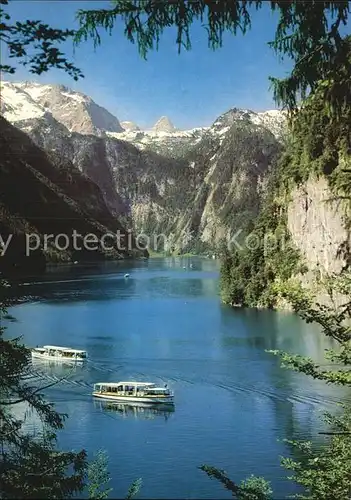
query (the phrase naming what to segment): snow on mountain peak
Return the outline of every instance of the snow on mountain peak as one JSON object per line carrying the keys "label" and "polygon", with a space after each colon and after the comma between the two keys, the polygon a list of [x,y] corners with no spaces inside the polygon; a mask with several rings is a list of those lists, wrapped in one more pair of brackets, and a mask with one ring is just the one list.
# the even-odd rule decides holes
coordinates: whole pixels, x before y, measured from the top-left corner
{"label": "snow on mountain peak", "polygon": [[120,123],[118,119],[104,108],[98,105],[87,95],[70,89],[64,85],[40,84],[35,82],[25,81],[20,83],[1,82],[1,114],[12,123],[26,121],[21,127],[31,127],[31,121],[40,118],[48,122],[53,119],[65,126],[71,132],[77,132],[83,134],[106,135],[132,143],[141,149],[151,147],[162,152],[167,145],[176,149],[179,148],[179,144],[195,144],[200,141],[203,134],[207,132],[223,140],[233,123],[243,120],[247,120],[253,124],[267,128],[279,139],[285,127],[286,119],[285,113],[277,110],[258,112],[236,108],[231,109],[217,118],[211,127],[200,127],[189,130],[177,130],[167,116],[162,116],[150,130],[141,130],[133,121],[124,121]]}
{"label": "snow on mountain peak", "polygon": [[1,114],[12,123],[20,120],[24,120],[41,117],[45,114],[45,109],[36,102],[30,95],[15,84],[8,82],[1,82]]}
{"label": "snow on mountain peak", "polygon": [[123,121],[122,120],[121,125],[125,131],[131,132],[136,131],[140,131],[140,127],[138,125],[131,121]]}
{"label": "snow on mountain peak", "polygon": [[270,110],[262,112],[255,112],[251,110],[244,109],[232,108],[217,118],[211,128],[219,133],[224,130],[228,130],[233,123],[242,120],[247,120],[254,124],[263,126],[269,129],[276,137],[280,136],[286,123],[286,115],[284,112],[277,110]]}
{"label": "snow on mountain peak", "polygon": [[167,116],[162,116],[155,124],[152,128],[153,131],[158,132],[166,132],[170,133],[175,131],[176,130],[174,126],[170,120]]}
{"label": "snow on mountain peak", "polygon": [[50,84],[44,85],[29,81],[16,83],[1,82],[1,112],[5,118],[12,122],[27,119],[36,118],[44,115],[45,112],[50,112],[53,117],[59,122],[66,126],[72,132],[78,132],[82,134],[90,134],[101,135],[107,131],[112,132],[124,132],[117,118],[104,108],[95,103],[91,98],[79,92],[74,91],[62,85],[52,85]]}

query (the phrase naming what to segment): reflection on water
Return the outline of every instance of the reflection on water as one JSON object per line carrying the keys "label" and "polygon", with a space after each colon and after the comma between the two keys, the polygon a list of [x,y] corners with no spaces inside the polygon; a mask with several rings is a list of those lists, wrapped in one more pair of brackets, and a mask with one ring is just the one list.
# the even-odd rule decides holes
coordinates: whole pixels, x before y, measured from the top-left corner
{"label": "reflection on water", "polygon": [[119,403],[94,399],[94,408],[103,411],[109,411],[117,414],[123,418],[147,419],[163,418],[166,422],[171,417],[175,410],[175,405],[156,405],[136,403]]}
{"label": "reflection on water", "polygon": [[82,369],[84,365],[84,362],[80,362],[75,360],[63,359],[62,360],[58,359],[51,360],[47,359],[36,358],[32,358],[32,367],[51,369],[56,369],[60,370],[60,368],[66,369],[70,369],[71,371],[75,371],[78,369]]}
{"label": "reflection on water", "polygon": [[68,360],[52,360],[36,358],[32,358],[31,361],[33,372],[37,372],[44,371],[48,374],[53,375],[58,378],[68,377],[74,374],[81,373],[85,370],[85,363],[81,362],[77,362]]}

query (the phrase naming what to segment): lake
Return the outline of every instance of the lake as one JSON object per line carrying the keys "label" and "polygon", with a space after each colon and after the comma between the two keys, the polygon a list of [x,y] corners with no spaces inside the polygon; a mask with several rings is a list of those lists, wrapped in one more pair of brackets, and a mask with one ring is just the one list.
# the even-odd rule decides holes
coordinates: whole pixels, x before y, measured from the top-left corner
{"label": "lake", "polygon": [[[7,337],[22,335],[25,345],[32,346],[47,344],[65,345],[88,350],[89,360],[85,366],[73,367],[36,361],[33,367],[35,379],[45,382],[65,377],[64,381],[45,392],[47,399],[54,402],[58,410],[69,415],[65,428],[59,435],[59,444],[68,449],[86,449],[90,456],[99,449],[107,450],[114,498],[124,498],[131,482],[141,476],[143,483],[138,499],[180,499],[231,498],[231,494],[218,483],[208,478],[198,467],[205,463],[225,470],[233,480],[241,480],[251,474],[261,475],[272,482],[276,499],[295,492],[293,484],[284,479],[287,473],[279,464],[279,456],[291,456],[291,449],[282,440],[286,438],[321,440],[317,433],[324,428],[320,418],[323,410],[333,410],[343,393],[335,388],[280,368],[278,359],[267,353],[265,349],[281,349],[323,360],[323,352],[327,345],[315,327],[308,326],[291,313],[260,310],[235,309],[222,305],[219,298],[219,264],[214,260],[183,257],[134,262],[110,263],[89,267],[58,268],[42,277],[36,277],[19,287],[21,294],[35,297],[33,301],[14,306],[10,311],[17,321],[8,323]],[[94,382],[126,380],[130,379],[166,383],[175,393],[175,411],[156,410],[120,405],[113,410],[90,396]]]}

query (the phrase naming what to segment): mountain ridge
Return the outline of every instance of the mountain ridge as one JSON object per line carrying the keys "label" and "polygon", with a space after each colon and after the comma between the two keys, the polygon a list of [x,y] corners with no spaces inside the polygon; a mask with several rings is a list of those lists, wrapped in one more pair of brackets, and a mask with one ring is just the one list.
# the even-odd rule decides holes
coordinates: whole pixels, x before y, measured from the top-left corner
{"label": "mountain ridge", "polygon": [[[118,119],[107,110],[97,104],[88,96],[82,93],[74,91],[63,85],[47,84],[44,85],[31,82],[17,82],[15,83],[3,81],[1,84],[1,114],[11,122],[43,116],[47,112],[51,113],[53,117],[67,127],[70,132],[78,132],[84,134],[88,134],[103,135],[106,131],[115,132],[123,132],[123,129]],[[26,98],[30,102],[31,106],[30,111],[25,102]]]}
{"label": "mountain ridge", "polygon": [[[235,108],[218,117],[210,127],[202,127],[186,131],[177,130],[167,131],[163,130],[111,132],[90,134],[71,130],[58,116],[54,117],[48,108],[43,115],[42,108],[40,116],[19,120],[20,111],[26,116],[25,110],[19,110],[13,122],[17,127],[29,134],[38,146],[46,151],[58,154],[72,163],[99,186],[109,210],[135,233],[164,234],[168,239],[161,251],[169,251],[172,247],[175,251],[212,252],[218,248],[228,232],[233,232],[239,219],[254,217],[259,207],[260,187],[280,147],[279,142],[267,120],[274,120],[277,113],[261,114]],[[231,205],[239,212],[234,217]],[[59,87],[60,91],[66,93],[66,87]],[[28,106],[35,106],[31,97]],[[165,122],[168,128],[169,123],[161,118],[161,124]],[[11,104],[7,98],[5,104]]]}
{"label": "mountain ridge", "polygon": [[[261,112],[255,112],[251,110],[242,110],[235,107],[219,116],[210,126],[200,126],[189,129],[181,130],[175,127],[169,117],[165,115],[160,117],[150,129],[142,129],[133,121],[128,119],[122,122],[105,108],[97,104],[88,96],[82,92],[74,91],[65,85],[57,84],[41,84],[29,81],[19,82],[1,81],[1,114],[11,122],[42,116],[45,112],[49,112],[72,132],[100,135],[104,133],[121,134],[121,139],[133,141],[133,133],[129,137],[128,132],[140,132],[144,134],[154,136],[158,134],[164,134],[187,135],[193,131],[206,131],[222,117],[232,112],[236,113],[238,118],[246,114],[258,124],[274,125],[272,132],[276,133],[278,129],[284,126],[285,113],[278,110],[269,110]],[[72,126],[72,118],[64,116],[57,111],[58,106],[66,107],[68,103],[88,106],[85,112],[89,113],[89,106],[111,119],[103,123],[90,117],[90,124],[78,119],[81,111],[74,108],[70,110],[70,114],[74,116],[76,123]]]}

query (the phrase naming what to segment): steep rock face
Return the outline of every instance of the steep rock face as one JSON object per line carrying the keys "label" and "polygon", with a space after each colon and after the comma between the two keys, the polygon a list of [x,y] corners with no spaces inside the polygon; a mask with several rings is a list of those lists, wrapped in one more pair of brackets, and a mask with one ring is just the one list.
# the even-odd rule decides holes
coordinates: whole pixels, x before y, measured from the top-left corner
{"label": "steep rock face", "polygon": [[[306,183],[292,191],[287,214],[287,224],[294,244],[299,250],[304,261],[308,267],[308,271],[298,278],[302,285],[313,292],[316,302],[329,305],[330,299],[324,287],[319,285],[319,280],[327,275],[338,274],[350,264],[349,251],[351,247],[351,235],[345,223],[351,217],[347,210],[347,206],[341,201],[333,201],[334,197],[328,184],[327,178],[323,177],[317,178],[311,177]],[[344,303],[347,297],[335,293],[334,301],[339,304]]]}
{"label": "steep rock face", "polygon": [[[11,125],[4,118],[0,117],[0,183],[1,187],[0,198],[0,233],[4,242],[11,234],[12,236],[9,247],[0,260],[0,266],[7,271],[29,269],[39,266],[43,267],[47,261],[68,260],[91,260],[108,257],[121,258],[134,253],[132,248],[130,252],[116,248],[107,251],[100,246],[95,250],[88,249],[82,245],[82,238],[90,232],[100,238],[103,234],[120,231],[121,235],[127,233],[119,221],[109,211],[99,188],[68,161],[60,161],[53,151],[50,156],[35,145],[28,136]],[[67,235],[69,243],[66,248],[59,248],[53,244],[53,239],[47,241],[46,247],[42,246],[26,255],[26,234],[34,233],[43,239],[43,235]],[[82,236],[78,240],[80,249],[74,247],[72,235],[74,230]],[[65,246],[66,237],[62,236],[59,247]]]}
{"label": "steep rock face", "polygon": [[191,164],[195,177],[194,189],[196,193],[191,216],[185,226],[188,233],[195,236],[194,245],[208,249],[217,249],[220,245],[225,243],[239,231],[243,230],[257,214],[260,206],[262,186],[271,166],[276,159],[280,151],[280,146],[276,139],[266,128],[252,124],[248,119],[243,121],[234,121],[231,126],[223,128],[224,132],[217,134],[218,126],[217,122],[192,153],[194,160]]}
{"label": "steep rock face", "polygon": [[342,249],[348,244],[351,245],[350,235],[345,227],[340,202],[330,201],[332,195],[326,178],[310,178],[303,186],[295,189],[291,194],[292,199],[288,208],[288,228],[292,236],[293,241],[308,263],[311,270],[319,269],[323,273],[339,273],[346,263]]}
{"label": "steep rock face", "polygon": [[153,131],[158,132],[164,132],[169,133],[175,131],[175,127],[167,116],[162,116],[155,124],[152,128]]}
{"label": "steep rock face", "polygon": [[236,122],[223,133],[218,133],[218,125],[208,131],[195,148],[189,150],[183,159],[172,159],[146,149],[141,151],[129,143],[110,137],[99,137],[71,133],[52,119],[49,129],[47,122],[36,118],[29,130],[27,121],[15,123],[27,130],[36,143],[47,150],[70,160],[99,186],[109,207],[114,213],[124,217],[123,221],[137,233],[144,233],[151,237],[168,237],[168,248],[181,251],[194,251],[213,250],[230,234],[239,230],[256,214],[259,207],[261,183],[280,148],[279,143],[265,127],[252,124],[249,120]]}
{"label": "steep rock face", "polygon": [[20,120],[42,116],[46,113],[51,113],[54,118],[73,132],[75,131],[84,134],[91,134],[102,135],[105,131],[114,132],[124,132],[117,118],[105,109],[97,104],[89,97],[81,93],[73,91],[62,85],[42,85],[31,82],[12,83],[6,82],[2,82],[1,86],[2,100],[2,113],[4,117],[10,121]]}
{"label": "steep rock face", "polygon": [[[71,133],[60,124],[52,119],[49,126],[47,120],[37,119],[30,121],[30,128],[27,121],[17,121],[16,125],[26,130],[35,142],[41,147],[59,159],[72,161],[76,167],[90,178],[99,186],[109,208],[115,215],[121,216],[123,221],[138,232],[162,231],[172,225],[190,199],[185,195],[189,190],[189,177],[192,172],[186,162],[163,157],[151,151],[141,151],[131,144],[111,137],[101,137]],[[154,225],[155,216],[160,222]]]}
{"label": "steep rock face", "polygon": [[[11,116],[16,126],[30,135],[34,141],[61,162],[70,161],[99,186],[108,207],[126,226],[139,233],[167,238],[166,248],[182,251],[213,251],[229,236],[238,230],[255,216],[260,204],[260,191],[266,175],[280,148],[278,140],[267,128],[267,114],[233,109],[218,118],[211,127],[186,131],[177,131],[165,116],[159,121],[156,130],[146,131],[107,132],[104,136],[74,132],[70,123],[65,122],[61,115],[54,115],[43,107],[44,86],[33,86],[27,107],[37,106],[35,115],[21,112]],[[18,85],[10,91],[20,91]],[[70,93],[60,87],[60,93]],[[12,101],[18,103],[18,96]],[[33,88],[37,89],[36,97]],[[20,119],[22,115],[27,119]]]}

